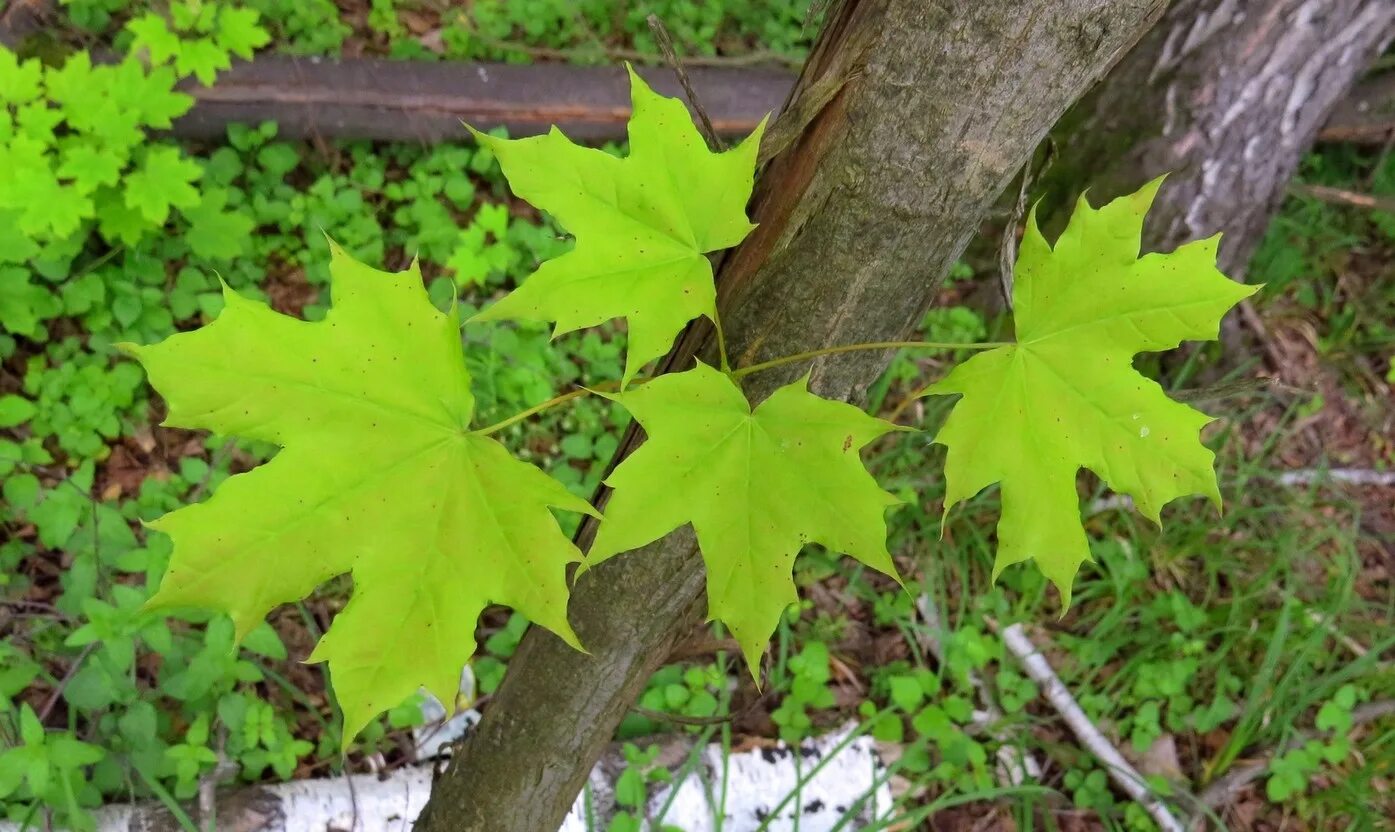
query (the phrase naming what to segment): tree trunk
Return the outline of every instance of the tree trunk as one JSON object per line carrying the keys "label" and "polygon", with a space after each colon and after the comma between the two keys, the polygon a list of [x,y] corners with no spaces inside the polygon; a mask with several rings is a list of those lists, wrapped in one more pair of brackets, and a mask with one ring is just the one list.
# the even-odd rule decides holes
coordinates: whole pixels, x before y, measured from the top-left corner
{"label": "tree trunk", "polygon": [[1101,85],[1067,115],[1057,132],[1060,155],[1047,176],[1049,220],[1060,226],[1071,196],[1087,185],[1096,202],[1132,190],[1159,174],[1171,172],[1149,219],[1147,246],[1167,250],[1184,241],[1225,231],[1220,253],[1221,267],[1234,277],[1241,277],[1304,153],[1310,148],[1331,111],[1349,92],[1366,67],[1395,34],[1395,0],[1176,0],[1156,27],[1115,68]]}
{"label": "tree trunk", "polygon": [[[805,130],[762,171],[751,209],[758,228],[718,269],[719,304],[737,364],[834,344],[900,338],[911,332],[947,271],[974,232],[980,219],[1057,119],[1160,14],[1164,0],[981,0],[971,3],[916,0],[846,0],[834,8],[786,108],[791,118],[813,115]],[[704,573],[693,534],[685,528],[643,549],[606,562],[577,582],[570,617],[589,654],[576,653],[546,631],[529,630],[481,724],[454,757],[417,824],[422,831],[491,830],[554,832],[623,715],[677,640],[703,619]],[[890,355],[862,352],[817,362],[811,386],[822,395],[854,397],[878,374]],[[666,366],[686,369],[695,354],[711,354],[707,329],[693,328],[670,356]],[[752,376],[746,391],[756,401],[806,368]],[[640,441],[633,430],[622,444],[620,457]],[[584,543],[595,531],[587,525],[579,535]]]}

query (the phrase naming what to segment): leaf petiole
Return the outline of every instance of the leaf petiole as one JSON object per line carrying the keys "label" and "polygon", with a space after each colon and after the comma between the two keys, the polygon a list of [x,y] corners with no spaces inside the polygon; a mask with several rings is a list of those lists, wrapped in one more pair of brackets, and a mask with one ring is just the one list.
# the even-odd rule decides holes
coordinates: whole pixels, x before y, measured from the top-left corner
{"label": "leaf petiole", "polygon": [[[931,342],[875,342],[835,346],[785,356],[734,370],[729,370],[718,324],[717,329],[723,371],[734,381],[752,373],[822,356],[863,350],[886,349],[913,349],[917,348],[986,350],[1011,345],[1005,342],[961,343]],[[526,409],[495,423],[473,431],[476,435],[486,436],[491,435],[544,411],[597,392],[609,392],[619,389],[619,383],[613,381],[580,388],[559,395]],[[642,384],[652,379],[642,377],[631,380],[632,385]]]}
{"label": "leaf petiole", "polygon": [[1013,345],[1009,342],[953,343],[941,342],[901,341],[887,341],[840,345],[788,355],[733,370],[731,374],[732,379],[738,379],[750,374],[796,362],[808,360],[830,355],[866,350],[905,349],[953,349],[986,350]]}
{"label": "leaf petiole", "polygon": [[610,382],[598,386],[594,388],[579,388],[554,397],[517,413],[491,425],[473,431],[473,433],[483,436],[491,435],[532,416],[572,400],[583,397],[597,391],[616,387],[616,383]]}

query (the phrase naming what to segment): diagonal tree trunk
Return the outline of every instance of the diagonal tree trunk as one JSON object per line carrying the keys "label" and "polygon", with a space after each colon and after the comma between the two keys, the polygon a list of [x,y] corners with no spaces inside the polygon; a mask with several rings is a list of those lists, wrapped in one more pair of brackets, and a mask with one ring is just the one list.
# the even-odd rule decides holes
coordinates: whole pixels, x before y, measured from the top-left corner
{"label": "diagonal tree trunk", "polygon": [[[847,0],[834,8],[786,110],[813,119],[761,174],[751,211],[759,227],[719,268],[719,304],[737,364],[834,344],[899,338],[909,334],[989,207],[1057,119],[1160,15],[1164,0],[980,0],[971,3],[918,0]],[[643,549],[604,563],[577,583],[571,605],[571,620],[590,654],[580,654],[536,627],[528,633],[482,723],[453,759],[416,826],[423,831],[492,830],[551,832],[557,828],[599,754],[650,675],[705,611],[704,573],[691,530],[683,529]],[[817,362],[811,386],[824,396],[853,397],[876,376],[890,355],[859,353]],[[710,354],[708,332],[694,328],[670,356],[669,366],[686,368],[696,353]],[[754,376],[746,391],[756,401],[803,370]],[[639,441],[633,431],[622,445],[621,456]]]}
{"label": "diagonal tree trunk", "polygon": [[1131,190],[1159,174],[1171,172],[1150,216],[1147,245],[1167,250],[1184,241],[1223,231],[1220,266],[1234,277],[1241,277],[1304,154],[1309,150],[1334,107],[1347,96],[1365,69],[1395,34],[1395,0],[1175,0],[1157,26],[1125,57],[1098,88],[1070,112],[1056,132],[1060,153],[1048,176],[1050,214],[1058,226],[1069,197],[1088,184],[1096,202]]}

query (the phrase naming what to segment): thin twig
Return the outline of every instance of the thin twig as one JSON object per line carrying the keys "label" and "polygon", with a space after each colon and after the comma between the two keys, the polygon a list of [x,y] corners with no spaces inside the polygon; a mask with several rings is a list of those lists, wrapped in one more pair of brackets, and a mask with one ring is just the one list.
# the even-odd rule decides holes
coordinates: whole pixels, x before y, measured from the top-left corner
{"label": "thin twig", "polygon": [[758,372],[792,363],[833,355],[866,350],[925,349],[944,349],[989,350],[1012,345],[1008,342],[978,342],[974,343],[911,341],[886,341],[839,345],[787,355],[759,363],[738,368],[731,374],[734,379]]}
{"label": "thin twig", "polygon": [[44,722],[56,706],[66,687],[74,677],[85,661],[98,646],[98,641],[87,644],[74,660],[64,675],[43,705],[38,714],[38,719],[40,723]]}
{"label": "thin twig", "polygon": [[1194,404],[1266,392],[1275,392],[1297,396],[1310,397],[1317,394],[1310,391],[1284,384],[1277,379],[1266,377],[1244,379],[1196,388],[1187,388],[1171,391],[1169,395],[1177,401]]}
{"label": "thin twig", "polygon": [[1284,472],[1277,477],[1277,481],[1280,485],[1293,486],[1327,482],[1350,485],[1395,487],[1395,471],[1381,471],[1369,469],[1347,468],[1333,468],[1331,469],[1303,469]]}
{"label": "thin twig", "polygon": [[1321,185],[1295,183],[1290,185],[1288,189],[1291,193],[1316,199],[1325,203],[1395,213],[1395,198],[1379,195],[1362,193],[1334,187]]}
{"label": "thin twig", "polygon": [[220,725],[218,730],[216,748],[217,760],[213,768],[204,774],[199,781],[197,795],[198,818],[201,826],[206,832],[217,832],[217,805],[216,796],[219,785],[236,777],[240,769],[238,764],[228,759],[226,755],[227,728]]}
{"label": "thin twig", "polygon": [[1357,658],[1363,658],[1368,655],[1369,649],[1354,638],[1342,631],[1333,623],[1329,617],[1316,610],[1307,609],[1307,617],[1312,623],[1325,631],[1336,640],[1342,644]]}
{"label": "thin twig", "polygon": [[[1338,468],[1334,469],[1303,469],[1255,474],[1246,478],[1252,480],[1266,480],[1283,487],[1293,487],[1328,484],[1385,487],[1395,486],[1395,471],[1379,471],[1371,469]],[[1113,510],[1130,510],[1135,506],[1132,498],[1124,494],[1112,494],[1089,503],[1085,511],[1086,517]]]}
{"label": "thin twig", "polygon": [[718,134],[708,114],[695,93],[687,73],[679,59],[668,31],[661,19],[655,14],[651,13],[646,17],[646,22],[653,33],[666,60],[675,73],[683,89],[689,104],[699,117],[705,139],[712,150],[720,152],[726,149],[725,144]]}
{"label": "thin twig", "polygon": [[[1012,742],[1012,738],[1003,726],[1005,716],[992,691],[978,673],[971,668],[968,674],[969,682],[974,689],[983,715],[981,721],[983,728],[1000,744],[996,752],[1002,785],[1015,787],[1031,780],[1039,780],[1042,774],[1042,768],[1036,759],[1021,746]],[[916,608],[925,626],[920,632],[922,648],[935,657],[943,667],[946,659],[942,636],[946,632],[937,602],[931,593],[928,570],[922,562],[922,590],[916,599]]]}
{"label": "thin twig", "polygon": [[668,713],[638,706],[632,706],[631,711],[650,720],[658,722],[668,722],[682,725],[702,727],[726,724],[735,720],[741,714],[730,714],[707,717],[699,717]]}
{"label": "thin twig", "polygon": [[687,659],[716,654],[720,652],[735,652],[740,650],[740,644],[736,639],[704,637],[685,640],[676,644],[669,652],[665,662],[671,664]]}
{"label": "thin twig", "polygon": [[1035,681],[1048,701],[1058,712],[1085,749],[1093,754],[1119,788],[1142,807],[1164,832],[1184,832],[1184,827],[1151,789],[1143,778],[1091,721],[1019,623],[1001,630],[1001,638],[1028,676]]}

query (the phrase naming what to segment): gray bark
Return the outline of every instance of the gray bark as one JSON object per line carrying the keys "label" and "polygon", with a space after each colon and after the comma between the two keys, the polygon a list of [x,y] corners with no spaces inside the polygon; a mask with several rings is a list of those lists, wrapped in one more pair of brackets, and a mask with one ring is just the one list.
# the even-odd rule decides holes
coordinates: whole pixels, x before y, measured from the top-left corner
{"label": "gray bark", "polygon": [[[1161,11],[1163,0],[981,0],[973,3],[908,0],[848,0],[834,8],[786,109],[805,114],[810,97],[827,100],[797,139],[762,171],[751,211],[759,227],[719,268],[719,304],[737,365],[832,344],[900,338],[909,334],[991,204],[1063,112],[1129,48]],[[654,544],[604,563],[577,582],[571,602],[571,620],[590,654],[580,654],[536,627],[525,638],[483,720],[444,773],[416,827],[425,832],[456,830],[554,831],[594,762],[649,676],[705,613],[704,574],[692,532],[685,528]],[[880,372],[890,355],[862,352],[821,360],[813,369],[812,388],[825,396],[854,397]],[[686,370],[695,354],[711,354],[709,331],[695,326],[679,344],[666,366]],[[747,393],[755,401],[807,368],[750,376]],[[829,78],[847,82],[828,100]],[[579,534],[584,544],[595,530],[587,525]],[[631,433],[619,455],[639,442]]]}
{"label": "gray bark", "polygon": [[1336,105],[1345,98],[1366,67],[1395,34],[1395,0],[1175,0],[1157,26],[1118,65],[1103,84],[1068,115],[1058,133],[1061,154],[1048,177],[1056,226],[1074,194],[1087,184],[1096,202],[1133,190],[1156,175],[1171,172],[1149,220],[1147,246],[1163,250],[1222,231],[1221,268],[1239,278],[1284,194],[1284,189]]}

